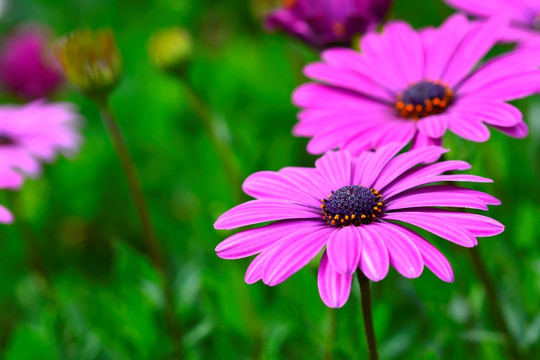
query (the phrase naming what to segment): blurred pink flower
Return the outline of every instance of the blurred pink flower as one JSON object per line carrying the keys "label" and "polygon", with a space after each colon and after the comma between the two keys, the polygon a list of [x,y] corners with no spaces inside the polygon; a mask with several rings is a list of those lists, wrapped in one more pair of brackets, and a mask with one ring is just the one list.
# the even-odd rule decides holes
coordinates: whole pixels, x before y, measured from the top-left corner
{"label": "blurred pink flower", "polygon": [[510,18],[510,26],[503,35],[503,40],[510,41],[519,41],[528,43],[532,41],[535,45],[539,43],[540,33],[540,1],[536,0],[443,0],[449,5],[455,8],[466,12],[471,15],[486,19],[496,16],[504,16]]}
{"label": "blurred pink flower", "polygon": [[337,45],[350,46],[352,40],[355,35],[361,34],[369,30],[374,30],[384,17],[392,0],[284,0],[282,7],[272,12],[266,17],[265,24],[266,28],[270,30],[278,29],[284,31],[308,44],[320,49]]}
{"label": "blurred pink flower", "polygon": [[394,141],[413,142],[413,148],[429,145],[440,145],[444,134],[448,130],[465,139],[477,142],[487,141],[490,136],[489,126],[515,138],[523,138],[529,133],[520,110],[507,102],[532,95],[540,89],[540,49],[530,49],[508,52],[484,62],[482,60],[497,42],[505,31],[507,23],[505,19],[493,18],[483,23],[468,21],[464,15],[457,14],[447,19],[439,28],[430,28],[416,31],[407,23],[400,21],[387,23],[381,33],[368,33],[361,40],[361,52],[352,49],[336,48],[322,52],[322,61],[307,65],[304,70],[305,75],[319,82],[301,85],[293,94],[293,103],[303,109],[298,116],[299,121],[294,130],[294,135],[312,137],[306,149],[314,155],[337,148],[356,154]]}
{"label": "blurred pink flower", "polygon": [[[499,205],[500,201],[485,193],[452,185],[435,185],[434,183],[463,181],[472,182],[491,182],[491,180],[471,175],[459,174],[446,175],[445,172],[469,169],[470,165],[462,161],[446,161],[422,166],[428,160],[448,151],[440,147],[430,146],[396,155],[405,145],[401,143],[391,143],[373,152],[365,152],[353,159],[347,152],[328,152],[315,162],[315,168],[285,168],[277,172],[264,171],[253,174],[243,184],[244,191],[256,199],[242,204],[224,213],[214,224],[215,228],[228,230],[261,223],[273,222],[265,226],[240,232],[221,242],[216,249],[218,256],[227,259],[237,259],[259,254],[248,268],[245,279],[250,284],[262,279],[265,284],[272,286],[280,284],[307,264],[325,248],[319,268],[318,285],[322,300],[328,307],[342,307],[349,298],[354,271],[362,271],[368,279],[378,281],[385,278],[391,264],[403,277],[414,278],[420,276],[425,265],[443,281],[452,282],[454,278],[450,263],[434,246],[417,233],[402,225],[406,223],[422,229],[464,247],[477,246],[477,237],[489,237],[500,233],[505,229],[502,224],[486,216],[464,212],[461,208],[488,210],[487,205]],[[456,211],[443,210],[439,207],[457,208]]]}
{"label": "blurred pink flower", "polygon": [[33,100],[50,96],[62,84],[63,80],[60,68],[57,64],[52,50],[49,46],[48,30],[40,26],[26,26],[18,29],[14,32],[5,36],[3,42],[0,52],[0,81],[5,90],[25,100]]}
{"label": "blurred pink flower", "polygon": [[28,176],[33,177],[40,175],[42,169],[41,162],[52,162],[59,152],[71,154],[77,151],[81,142],[78,126],[79,116],[71,105],[66,103],[46,103],[42,101],[38,101],[22,106],[0,106],[0,176],[6,171],[16,170]]}

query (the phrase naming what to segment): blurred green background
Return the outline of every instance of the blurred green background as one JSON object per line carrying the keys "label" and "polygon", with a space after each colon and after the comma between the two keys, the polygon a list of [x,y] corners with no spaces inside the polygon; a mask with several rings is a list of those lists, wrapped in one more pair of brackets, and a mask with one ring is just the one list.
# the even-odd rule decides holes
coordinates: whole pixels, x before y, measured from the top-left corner
{"label": "blurred green background", "polygon": [[[262,284],[246,285],[243,280],[249,260],[226,261],[215,256],[214,247],[230,233],[213,231],[213,222],[221,213],[238,203],[211,141],[185,97],[178,80],[156,71],[146,55],[146,45],[151,33],[165,26],[184,25],[191,33],[197,47],[186,77],[210,108],[219,140],[231,146],[242,179],[259,170],[275,170],[287,166],[311,166],[315,158],[304,153],[307,140],[291,137],[296,111],[289,100],[292,90],[305,80],[299,72],[304,63],[318,58],[310,49],[279,34],[267,34],[261,28],[260,12],[272,5],[272,1],[218,0],[12,0],[4,10],[0,22],[2,32],[24,21],[46,23],[60,36],[80,27],[113,27],[126,68],[122,81],[111,101],[137,164],[157,231],[167,255],[167,265],[173,281],[175,314],[183,326],[187,359],[366,359],[358,290],[355,286],[346,307],[336,310],[326,308],[318,296],[316,278],[317,260],[278,287],[270,288]],[[0,199],[11,203],[18,220],[14,226],[0,226],[0,348],[4,359],[172,359],[174,346],[167,332],[160,277],[144,252],[140,229],[126,184],[113,148],[103,128],[95,105],[68,87],[58,98],[76,103],[87,120],[83,130],[85,141],[79,156],[47,166],[43,178],[27,181],[20,193],[0,193]],[[472,173],[494,179],[495,183],[476,186],[502,199],[503,205],[492,209],[489,214],[507,226],[502,236],[480,240],[480,251],[497,286],[498,294],[513,337],[529,360],[540,357],[540,249],[538,245],[540,209],[539,165],[540,137],[540,102],[538,97],[518,102],[532,131],[526,140],[511,139],[494,131],[489,143],[471,144],[447,133],[444,144],[452,149],[448,157],[473,163]],[[455,272],[455,284],[445,284],[427,270],[419,279],[407,280],[392,270],[386,279],[373,285],[375,327],[382,359],[506,359],[503,335],[498,332],[486,302],[486,293],[472,267],[468,250],[422,233],[449,257]],[[406,19],[416,27],[440,24],[452,11],[439,0],[397,0],[390,18]],[[30,236],[36,241],[44,265],[26,254],[33,252],[22,238]]]}

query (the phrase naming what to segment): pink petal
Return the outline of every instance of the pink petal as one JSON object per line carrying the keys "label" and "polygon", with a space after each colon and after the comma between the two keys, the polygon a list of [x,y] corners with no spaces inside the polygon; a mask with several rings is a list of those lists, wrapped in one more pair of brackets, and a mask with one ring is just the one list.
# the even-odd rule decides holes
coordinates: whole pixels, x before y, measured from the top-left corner
{"label": "pink petal", "polygon": [[284,201],[276,200],[252,200],[237,206],[231,209],[219,217],[214,224],[215,229],[229,230],[244,226],[270,221],[293,219],[298,219],[321,218],[320,209],[313,208],[299,205]]}
{"label": "pink petal", "polygon": [[372,80],[372,79],[362,75],[342,68],[337,68],[324,63],[310,63],[304,69],[304,74],[309,78],[320,81],[327,84],[356,92],[365,96],[371,97],[384,102],[385,101],[389,102],[394,101],[394,97],[377,83]]}
{"label": "pink petal", "polygon": [[397,224],[396,224],[408,237],[415,245],[420,252],[424,263],[437,277],[446,282],[454,282],[454,276],[452,268],[450,264],[444,255],[424,238],[409,229]]}
{"label": "pink petal", "polygon": [[489,237],[497,235],[504,231],[504,225],[497,221],[489,217],[477,214],[457,212],[440,209],[423,209],[422,211],[436,215],[446,220],[443,221],[451,221],[459,224],[459,226],[468,231],[475,237]]}
{"label": "pink petal", "polygon": [[14,218],[12,214],[9,210],[4,207],[0,205],[0,223],[6,224],[10,224],[14,222]]}
{"label": "pink petal", "polygon": [[346,303],[349,297],[353,275],[344,275],[334,270],[325,252],[322,256],[318,274],[318,287],[321,298],[325,305],[331,308],[340,308]]}
{"label": "pink petal", "polygon": [[244,182],[242,188],[245,193],[257,199],[276,200],[287,200],[301,204],[318,206],[320,204],[320,200],[313,196],[313,191],[309,191],[310,189],[305,186],[300,187],[292,182],[283,174],[277,172],[267,171],[262,171],[250,175]]}
{"label": "pink petal", "polygon": [[[435,33],[432,46],[425,52],[426,58],[426,66],[425,75],[427,79],[437,80],[441,78],[450,60],[455,53],[457,48],[469,31],[469,23],[465,16],[461,14],[457,14],[448,18]],[[433,50],[434,47],[438,47],[436,51]]]}
{"label": "pink petal", "polygon": [[315,162],[315,166],[322,174],[325,179],[333,186],[335,190],[347,185],[350,185],[351,179],[351,159],[348,152],[341,151],[339,152],[328,152],[322,157]]}
{"label": "pink petal", "polygon": [[379,281],[385,278],[388,272],[390,262],[388,252],[384,241],[377,229],[370,226],[361,226],[356,229],[358,229],[363,239],[360,268],[367,278],[373,281]]}
{"label": "pink petal", "polygon": [[468,231],[459,226],[459,224],[434,214],[419,212],[406,211],[408,212],[394,213],[389,213],[384,215],[384,220],[389,220],[400,221],[411,224],[430,232],[440,237],[464,247],[473,247],[477,245],[477,239]]}
{"label": "pink petal", "polygon": [[301,229],[308,229],[314,227],[323,225],[322,221],[304,220],[294,220],[290,221],[282,221],[273,223],[269,225],[258,228],[246,230],[233,235],[221,242],[215,249],[219,257],[226,259],[235,259],[247,257],[254,255],[267,249],[292,233]]}
{"label": "pink petal", "polygon": [[284,239],[276,248],[268,260],[265,267],[262,278],[264,283],[270,286],[277,285],[287,279],[312,260],[322,249],[328,240],[330,234],[337,228],[323,227],[311,229],[305,232],[297,232]]}
{"label": "pink petal", "polygon": [[499,39],[500,34],[505,30],[508,21],[502,17],[494,17],[485,23],[477,26],[466,36],[455,53],[454,57],[450,62],[442,78],[448,82],[451,87],[453,87],[466,77],[470,71],[491,49]]}
{"label": "pink petal", "polygon": [[349,275],[354,274],[359,264],[363,241],[356,227],[357,226],[347,226],[333,231],[328,240],[326,252],[334,270],[344,275]]}
{"label": "pink petal", "polygon": [[422,187],[399,195],[387,202],[384,207],[386,211],[401,209],[436,206],[443,207],[458,207],[484,210],[488,210],[486,204],[482,199],[475,196],[476,192],[472,192],[472,190],[459,188],[460,187],[442,185],[438,186],[432,186]]}
{"label": "pink petal", "polygon": [[452,182],[456,181],[473,182],[483,182],[488,183],[493,182],[493,180],[473,175],[461,174],[454,175],[425,176],[414,176],[401,179],[393,184],[388,188],[384,190],[383,199],[389,198],[406,190],[413,188],[417,186],[439,182]]}
{"label": "pink petal", "polygon": [[244,279],[247,284],[252,284],[262,279],[264,269],[269,258],[274,253],[275,249],[271,248],[263,252],[256,257],[250,264],[247,270],[245,275],[245,279]]}
{"label": "pink petal", "polygon": [[365,160],[362,175],[358,183],[364,186],[370,188],[373,183],[380,173],[381,171],[396,154],[405,147],[406,143],[391,143],[381,147],[371,156]]}
{"label": "pink petal", "polygon": [[418,121],[417,124],[418,130],[424,134],[432,138],[439,138],[443,136],[448,126],[448,116],[444,114],[429,116]]}
{"label": "pink petal", "polygon": [[404,232],[399,228],[390,223],[373,223],[367,226],[373,227],[374,231],[378,231],[383,239],[389,254],[390,262],[395,269],[402,275],[408,278],[415,278],[420,276],[423,270],[424,264],[420,253],[414,244]]}
{"label": "pink petal", "polygon": [[488,128],[481,122],[472,116],[464,114],[462,117],[454,116],[452,120],[449,124],[450,130],[459,136],[471,141],[479,142],[483,142],[487,141],[490,137],[490,133]]}
{"label": "pink petal", "polygon": [[527,136],[529,131],[527,126],[526,123],[522,122],[512,127],[507,127],[493,126],[495,129],[505,134],[519,139],[524,138]]}
{"label": "pink petal", "polygon": [[379,191],[398,177],[411,168],[425,161],[426,158],[430,158],[447,152],[449,150],[438,147],[426,147],[419,149],[410,151],[399,155],[390,161],[387,165],[381,172],[374,184],[373,187]]}

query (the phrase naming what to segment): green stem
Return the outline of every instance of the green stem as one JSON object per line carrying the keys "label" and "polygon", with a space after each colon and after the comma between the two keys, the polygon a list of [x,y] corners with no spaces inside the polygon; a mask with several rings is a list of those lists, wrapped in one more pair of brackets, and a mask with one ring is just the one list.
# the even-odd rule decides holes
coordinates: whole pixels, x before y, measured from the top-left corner
{"label": "green stem", "polygon": [[163,258],[163,252],[155,234],[147,204],[142,189],[134,162],[128,150],[127,145],[113,113],[106,99],[96,99],[104,125],[107,130],[112,141],[123,169],[142,229],[146,249],[155,267],[163,275],[163,293],[166,309],[166,321],[168,324],[174,344],[176,357],[184,359],[181,325],[176,316],[174,309],[174,298],[172,285],[166,270]]}
{"label": "green stem", "polygon": [[487,268],[477,247],[475,247],[470,249],[469,253],[470,253],[473,266],[477,275],[480,279],[486,291],[488,306],[496,324],[500,331],[505,335],[507,342],[507,349],[511,359],[518,360],[523,358],[521,355],[517,345],[514,340],[514,339],[504,318],[501,304],[498,297],[496,287],[489,274]]}
{"label": "green stem", "polygon": [[370,284],[369,280],[363,273],[359,268],[357,271],[357,276],[360,289],[361,296],[362,310],[364,323],[364,327],[366,339],[368,350],[369,360],[377,360],[379,359],[375,334],[373,325],[372,310],[371,295]]}
{"label": "green stem", "polygon": [[234,153],[229,145],[219,138],[218,134],[217,134],[212,114],[208,107],[195,90],[189,83],[180,78],[186,100],[192,109],[197,115],[201,121],[214,148],[218,156],[230,186],[233,195],[236,202],[240,202],[244,199],[241,191],[242,177],[238,168],[234,161]]}

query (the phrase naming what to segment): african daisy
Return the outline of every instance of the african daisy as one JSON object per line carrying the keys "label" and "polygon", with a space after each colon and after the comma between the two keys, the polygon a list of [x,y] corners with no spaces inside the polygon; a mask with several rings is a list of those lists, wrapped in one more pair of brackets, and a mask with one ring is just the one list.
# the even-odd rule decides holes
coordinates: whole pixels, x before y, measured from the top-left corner
{"label": "african daisy", "polygon": [[294,130],[295,135],[312,137],[307,150],[315,155],[337,148],[356,154],[367,149],[377,148],[391,141],[413,142],[413,148],[441,143],[441,139],[447,129],[467,140],[481,142],[489,139],[490,132],[486,124],[510,136],[520,138],[526,136],[528,131],[519,110],[506,102],[530,95],[540,88],[540,50],[529,49],[507,53],[478,65],[479,61],[488,53],[505,29],[505,21],[495,18],[485,23],[471,23],[462,15],[451,16],[438,30],[432,28],[417,32],[404,22],[388,23],[381,34],[369,33],[361,39],[361,52],[343,48],[330,49],[322,53],[322,62],[308,65],[305,69],[306,76],[323,83],[308,83],[297,89],[293,96],[293,102],[304,110],[298,115],[299,121]]}
{"label": "african daisy", "polygon": [[34,177],[39,175],[42,169],[41,162],[52,162],[59,153],[71,154],[78,150],[81,142],[81,137],[78,130],[79,116],[70,104],[62,103],[46,103],[38,101],[22,106],[8,105],[0,106],[0,176],[4,171],[17,170],[28,176]]}
{"label": "african daisy", "polygon": [[462,161],[445,161],[424,166],[427,159],[439,156],[448,150],[431,145],[395,156],[405,145],[401,143],[391,143],[373,152],[364,152],[357,158],[351,157],[348,152],[328,152],[315,163],[315,168],[288,167],[276,172],[258,172],[247,178],[242,189],[256,199],[242,204],[224,213],[215,223],[215,228],[228,230],[271,221],[269,225],[240,232],[221,242],[216,249],[218,256],[229,260],[257,255],[247,270],[245,281],[250,284],[262,279],[265,284],[273,286],[284,281],[308,263],[325,248],[319,267],[318,282],[321,299],[328,307],[342,307],[348,299],[354,272],[359,270],[368,278],[376,282],[386,277],[390,264],[405,277],[416,278],[422,273],[424,265],[443,281],[453,282],[453,272],[449,262],[437,249],[421,236],[402,224],[411,224],[464,247],[477,246],[477,238],[497,235],[503,231],[503,225],[486,216],[459,211],[450,211],[438,207],[482,209],[487,211],[487,205],[499,205],[499,201],[488,194],[452,185],[434,185],[434,183],[463,181],[472,182],[490,182],[491,180],[471,175],[460,174],[444,175],[448,171],[469,169],[470,165]]}

